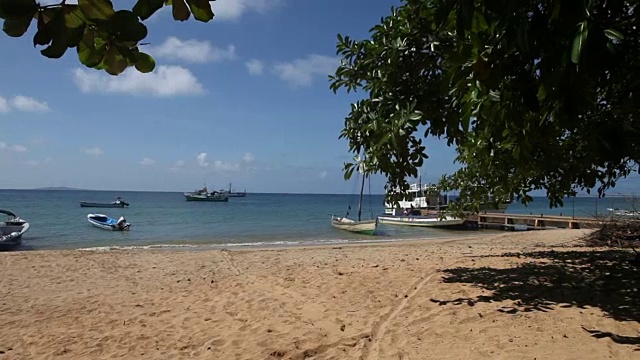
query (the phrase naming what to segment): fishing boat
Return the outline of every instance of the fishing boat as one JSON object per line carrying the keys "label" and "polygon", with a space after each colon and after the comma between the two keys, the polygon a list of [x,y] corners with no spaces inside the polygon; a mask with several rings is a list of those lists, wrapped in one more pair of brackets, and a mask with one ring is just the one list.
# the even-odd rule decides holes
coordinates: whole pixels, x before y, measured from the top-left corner
{"label": "fishing boat", "polygon": [[243,192],[236,191],[232,191],[232,185],[233,184],[229,183],[229,187],[227,191],[227,189],[221,189],[217,192],[220,193],[224,193],[228,195],[228,197],[245,197],[246,195],[246,190],[242,191]]}
{"label": "fishing boat", "polygon": [[7,215],[7,219],[3,222],[0,222],[0,250],[10,250],[21,244],[22,236],[29,230],[30,224],[16,215],[12,212],[7,210],[0,210],[0,213]]}
{"label": "fishing boat", "polygon": [[356,233],[367,234],[371,235],[375,234],[378,222],[377,218],[369,220],[362,220],[361,216],[362,210],[362,204],[365,181],[367,177],[364,167],[364,159],[361,161],[358,155],[355,159],[358,163],[358,171],[362,176],[358,206],[357,220],[351,219],[348,218],[350,207],[348,207],[347,214],[343,217],[338,217],[331,213],[331,222],[332,226],[338,229]]}
{"label": "fishing boat", "polygon": [[118,220],[114,219],[102,214],[88,214],[87,219],[90,224],[96,227],[107,230],[116,231],[129,231],[131,224],[127,222],[125,218],[121,216]]}
{"label": "fishing boat", "polygon": [[184,195],[186,201],[196,201],[217,202],[229,202],[229,197],[227,193],[215,191],[209,192],[205,184],[204,188],[191,192],[185,192]]}
{"label": "fishing boat", "polygon": [[464,224],[465,220],[463,219],[451,216],[442,216],[438,214],[426,215],[385,215],[387,214],[378,216],[378,221],[383,224],[393,225],[397,225],[441,228],[454,227],[458,227]]}
{"label": "fishing boat", "polygon": [[92,202],[80,201],[80,206],[83,207],[107,208],[121,208],[128,207],[129,205],[130,204],[124,201],[119,197],[117,197],[115,201],[108,203],[102,203]]}

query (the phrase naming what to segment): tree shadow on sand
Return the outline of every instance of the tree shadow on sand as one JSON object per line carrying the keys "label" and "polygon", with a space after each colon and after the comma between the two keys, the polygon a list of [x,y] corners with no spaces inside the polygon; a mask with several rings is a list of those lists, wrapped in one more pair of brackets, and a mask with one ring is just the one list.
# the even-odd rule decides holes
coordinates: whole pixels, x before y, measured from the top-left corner
{"label": "tree shadow on sand", "polygon": [[[471,305],[475,302],[486,302],[510,300],[514,302],[515,307],[498,309],[511,314],[523,311],[551,311],[557,307],[598,307],[610,317],[620,321],[640,321],[640,268],[628,261],[631,256],[629,252],[613,250],[597,251],[555,251],[554,250],[483,256],[478,257],[506,257],[529,258],[533,260],[511,268],[471,267],[460,267],[443,270],[444,276],[443,281],[447,283],[466,283],[492,291],[492,295],[483,295],[473,299],[460,299],[447,301],[431,299],[443,305],[450,302],[460,303],[464,300]],[[584,329],[596,337],[609,337],[616,342],[630,344],[640,344],[640,337],[627,337],[596,330]]]}

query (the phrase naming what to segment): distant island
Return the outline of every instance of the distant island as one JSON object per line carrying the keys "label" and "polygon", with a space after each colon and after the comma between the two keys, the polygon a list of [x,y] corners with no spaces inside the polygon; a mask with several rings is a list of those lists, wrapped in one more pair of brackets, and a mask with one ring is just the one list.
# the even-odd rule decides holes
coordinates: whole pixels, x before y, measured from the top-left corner
{"label": "distant island", "polygon": [[67,187],[62,186],[60,187],[47,187],[35,188],[31,190],[48,190],[67,191],[73,191],[84,190],[82,189],[73,188]]}

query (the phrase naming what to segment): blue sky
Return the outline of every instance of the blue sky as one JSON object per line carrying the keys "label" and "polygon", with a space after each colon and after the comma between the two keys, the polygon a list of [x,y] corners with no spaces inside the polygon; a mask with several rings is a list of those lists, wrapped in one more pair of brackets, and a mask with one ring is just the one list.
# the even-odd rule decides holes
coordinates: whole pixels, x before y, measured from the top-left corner
{"label": "blue sky", "polygon": [[[216,17],[209,23],[173,21],[169,8],[165,8],[145,22],[149,30],[145,51],[155,56],[157,65],[154,73],[143,75],[130,70],[117,77],[81,66],[73,49],[58,61],[45,58],[32,45],[35,23],[24,37],[15,39],[0,34],[2,80],[0,86],[0,188],[28,188],[48,186],[62,186],[106,190],[189,191],[205,183],[214,188],[233,182],[234,187],[252,192],[329,193],[352,193],[353,184],[342,180],[342,163],[351,158],[346,142],[338,137],[350,104],[357,97],[343,93],[336,95],[329,90],[327,75],[333,73],[339,61],[335,54],[336,33],[362,38],[399,1],[383,0],[316,1],[306,0],[219,0],[212,3]],[[453,163],[455,150],[436,140],[427,140],[430,158],[424,167],[423,181],[433,180],[458,168]],[[384,179],[376,176],[372,182],[373,193],[383,192]],[[124,8],[133,1],[115,1],[116,9]]]}

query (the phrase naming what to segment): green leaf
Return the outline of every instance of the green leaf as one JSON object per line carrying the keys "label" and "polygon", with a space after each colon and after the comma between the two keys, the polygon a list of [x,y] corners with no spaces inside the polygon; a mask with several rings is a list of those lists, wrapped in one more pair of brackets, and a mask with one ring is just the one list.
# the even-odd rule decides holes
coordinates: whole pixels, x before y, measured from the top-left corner
{"label": "green leaf", "polygon": [[90,20],[97,19],[102,19],[104,20],[110,18],[114,14],[113,3],[109,0],[78,0],[78,5],[86,18]]}
{"label": "green leaf", "polygon": [[5,19],[3,26],[3,30],[8,36],[15,37],[21,37],[28,29],[33,19],[33,14],[30,14],[21,18],[11,19]]}
{"label": "green leaf", "polygon": [[153,58],[149,55],[145,53],[140,52],[136,54],[135,59],[135,68],[142,73],[148,73],[153,71],[155,67],[155,62]]}
{"label": "green leaf", "polygon": [[583,20],[578,26],[578,30],[574,39],[573,44],[571,55],[571,59],[573,63],[578,64],[579,62],[581,53],[587,38],[588,30],[587,22]]}
{"label": "green leaf", "polygon": [[185,21],[189,19],[190,15],[190,11],[186,4],[183,0],[174,0],[176,1],[172,1],[172,6],[173,4],[172,11],[174,20],[183,21]]}
{"label": "green leaf", "polygon": [[128,42],[130,41],[137,42],[143,39],[147,36],[147,27],[139,21],[138,16],[131,11],[127,10],[119,10],[109,20],[108,27],[116,40]]}
{"label": "green leaf", "polygon": [[62,57],[68,48],[67,43],[67,29],[65,25],[65,17],[63,11],[59,11],[57,14],[46,26],[49,27],[52,35],[52,40],[50,45],[46,49],[41,50],[41,54],[47,57],[52,58],[58,58]]}
{"label": "green leaf", "polygon": [[86,19],[83,13],[78,5],[64,5],[62,9],[63,9],[65,16],[65,24],[67,28],[75,28],[84,27],[85,23],[86,23]]}
{"label": "green leaf", "polygon": [[93,68],[99,65],[103,60],[104,56],[104,52],[96,49],[95,44],[95,39],[93,31],[86,29],[82,40],[78,43],[77,48],[78,57],[81,63],[90,68]]}
{"label": "green leaf", "polygon": [[138,0],[132,9],[133,12],[141,18],[139,19],[145,20],[152,16],[153,14],[163,6],[165,0]]}
{"label": "green leaf", "polygon": [[102,64],[107,73],[111,75],[118,75],[122,73],[128,66],[128,62],[125,57],[121,54],[115,46],[111,46],[106,53]]}
{"label": "green leaf", "polygon": [[0,0],[0,18],[7,20],[18,20],[23,18],[29,16],[33,18],[38,9],[37,4],[32,0]]}
{"label": "green leaf", "polygon": [[49,23],[45,23],[45,16],[43,12],[38,12],[38,30],[34,36],[33,41],[34,47],[37,45],[46,45],[50,43],[52,39],[53,35],[50,24],[48,27]]}
{"label": "green leaf", "polygon": [[213,19],[214,15],[209,0],[187,0],[189,6],[193,14],[195,19],[202,22],[207,22]]}
{"label": "green leaf", "polygon": [[613,40],[620,41],[624,40],[624,36],[619,32],[617,30],[611,29],[606,29],[605,28],[604,33],[609,39]]}
{"label": "green leaf", "polygon": [[82,27],[68,28],[67,29],[67,34],[66,39],[67,47],[70,48],[77,46],[81,40],[83,36],[85,28],[84,26],[80,26]]}

